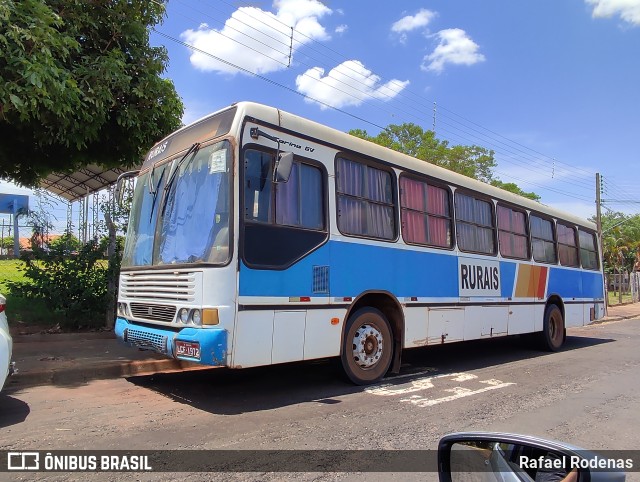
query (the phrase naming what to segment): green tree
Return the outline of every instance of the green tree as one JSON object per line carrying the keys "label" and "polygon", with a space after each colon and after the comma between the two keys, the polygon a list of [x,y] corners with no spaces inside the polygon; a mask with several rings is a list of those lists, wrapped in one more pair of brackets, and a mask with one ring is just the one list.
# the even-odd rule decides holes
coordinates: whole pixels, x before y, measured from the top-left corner
{"label": "green tree", "polygon": [[14,244],[14,240],[13,236],[5,236],[4,238],[0,238],[0,248],[6,249],[9,250],[13,250]]}
{"label": "green tree", "polygon": [[493,179],[490,183],[491,185],[521,196],[535,201],[540,201],[540,196],[533,192],[528,192],[524,191],[518,186],[514,183],[506,183],[498,179]]}
{"label": "green tree", "polygon": [[[628,271],[632,271],[637,261],[640,250],[640,215],[628,215],[618,212],[609,212],[601,216],[603,234],[602,245],[605,270],[612,273],[615,270]],[[590,220],[595,222],[595,216]]]}
{"label": "green tree", "polygon": [[82,244],[78,238],[71,233],[67,232],[61,236],[55,239],[51,240],[48,244],[51,249],[65,253],[70,254],[78,251],[82,246]]}
{"label": "green tree", "polygon": [[522,191],[515,183],[505,183],[496,178],[493,171],[496,166],[494,151],[479,146],[449,145],[448,141],[437,139],[433,131],[427,130],[413,123],[405,123],[398,125],[392,124],[388,126],[376,136],[369,135],[366,130],[357,129],[349,131],[349,134],[372,142],[478,180],[519,195],[538,201],[540,197],[534,193]]}
{"label": "green tree", "polygon": [[74,0],[0,0],[0,139],[0,176],[31,186],[50,172],[69,171],[94,163],[108,167],[136,165],[153,143],[180,125],[183,106],[171,81],[162,77],[168,61],[165,47],[150,47],[148,30],[162,21],[166,9],[161,2],[151,0],[131,1],[126,0],[98,1]]}

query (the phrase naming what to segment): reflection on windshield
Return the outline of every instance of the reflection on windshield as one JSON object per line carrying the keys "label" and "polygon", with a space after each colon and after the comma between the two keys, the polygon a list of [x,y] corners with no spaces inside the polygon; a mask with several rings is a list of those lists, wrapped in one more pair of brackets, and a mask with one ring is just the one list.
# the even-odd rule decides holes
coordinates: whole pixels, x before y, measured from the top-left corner
{"label": "reflection on windshield", "polygon": [[[202,262],[211,263],[225,263],[229,258],[229,208],[230,198],[229,185],[230,145],[226,140],[203,148],[192,154],[179,165],[177,160],[156,168],[153,176],[159,185],[154,186],[157,197],[166,196],[166,199],[154,201],[154,195],[149,193],[149,173],[140,177],[134,194],[133,205],[123,260],[123,266],[137,266]],[[174,178],[168,190],[164,190],[165,179]],[[174,176],[170,173],[177,169]]]}
{"label": "reflection on windshield", "polygon": [[158,180],[156,185],[152,185],[153,179],[149,172],[144,174],[137,180],[129,222],[122,264],[124,266],[135,266],[150,265],[152,261],[154,236],[158,212],[156,199],[163,186],[167,164],[155,169],[154,177]]}

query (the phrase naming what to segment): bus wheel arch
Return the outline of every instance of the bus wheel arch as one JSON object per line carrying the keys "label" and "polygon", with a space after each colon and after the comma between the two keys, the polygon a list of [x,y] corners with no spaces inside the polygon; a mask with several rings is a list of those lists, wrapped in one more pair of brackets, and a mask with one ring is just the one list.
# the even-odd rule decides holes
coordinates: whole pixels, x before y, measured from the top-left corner
{"label": "bus wheel arch", "polygon": [[[361,316],[366,316],[375,321],[376,314],[380,315],[388,324],[393,342],[389,369],[393,373],[398,373],[400,368],[402,348],[402,342],[404,338],[404,315],[400,304],[391,293],[384,291],[368,291],[359,295],[348,309],[344,319],[341,346],[341,360],[346,373],[349,368],[344,366],[348,363],[348,356],[352,356],[347,351],[347,338],[351,337],[349,331],[356,319]],[[358,380],[351,374],[346,374],[354,383],[361,384],[372,383],[380,379],[385,373],[370,380]]]}

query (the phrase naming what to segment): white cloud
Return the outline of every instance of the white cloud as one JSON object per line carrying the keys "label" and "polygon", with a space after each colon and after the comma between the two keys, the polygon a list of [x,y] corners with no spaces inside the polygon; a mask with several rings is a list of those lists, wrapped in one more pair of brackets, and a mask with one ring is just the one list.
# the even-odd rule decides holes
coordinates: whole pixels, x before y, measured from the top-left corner
{"label": "white cloud", "polygon": [[330,37],[318,20],[333,12],[318,0],[275,0],[273,5],[277,13],[264,11],[256,7],[239,7],[232,15],[221,30],[213,29],[203,23],[196,30],[190,29],[181,34],[182,39],[202,52],[194,51],[189,58],[195,68],[205,71],[214,71],[234,74],[239,71],[233,67],[215,59],[203,52],[230,61],[239,66],[256,73],[268,73],[287,68],[289,61],[289,46],[291,42],[291,26],[295,29],[293,40],[293,54],[303,45],[314,40],[326,40]]}
{"label": "white cloud", "polygon": [[[370,99],[390,100],[396,96],[408,85],[409,81],[392,80],[384,84],[380,83],[381,78],[369,70],[360,62],[356,60],[348,60],[332,69],[326,76],[324,68],[316,67],[308,70],[296,78],[296,85],[299,92],[312,98],[334,107],[340,108],[346,106],[357,106]],[[326,105],[320,104],[321,109],[327,109]],[[310,98],[306,100],[313,102]]]}
{"label": "white cloud", "polygon": [[616,15],[619,15],[621,19],[631,24],[640,26],[640,0],[585,0],[587,4],[593,6],[592,17],[595,18],[610,18]]}
{"label": "white cloud", "polygon": [[391,30],[394,32],[399,33],[411,31],[419,28],[426,27],[437,14],[435,12],[425,9],[421,9],[415,16],[406,16],[392,24]]}
{"label": "white cloud", "polygon": [[409,32],[421,28],[426,28],[430,22],[438,13],[425,9],[420,9],[417,14],[413,16],[409,15],[402,18],[392,24],[391,29],[392,32],[399,34],[399,39],[400,43],[405,44],[407,40],[407,32]]}
{"label": "white cloud", "polygon": [[348,30],[348,26],[344,24],[337,26],[335,30],[335,33],[339,34],[343,34],[344,33]]}
{"label": "white cloud", "polygon": [[472,65],[485,60],[484,54],[479,53],[479,46],[468,35],[463,29],[452,28],[439,31],[435,36],[439,38],[439,44],[432,53],[424,57],[422,66],[422,70],[433,71],[440,73],[444,68],[445,64],[464,65]]}

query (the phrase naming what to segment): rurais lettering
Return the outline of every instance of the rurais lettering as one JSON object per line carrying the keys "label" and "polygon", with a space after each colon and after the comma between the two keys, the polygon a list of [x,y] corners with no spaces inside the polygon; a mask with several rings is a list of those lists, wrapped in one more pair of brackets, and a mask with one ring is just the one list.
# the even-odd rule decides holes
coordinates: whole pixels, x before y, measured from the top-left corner
{"label": "rurais lettering", "polygon": [[499,290],[499,275],[497,267],[474,265],[460,264],[460,269],[461,285],[462,289],[481,290]]}

